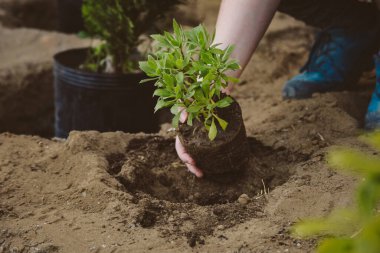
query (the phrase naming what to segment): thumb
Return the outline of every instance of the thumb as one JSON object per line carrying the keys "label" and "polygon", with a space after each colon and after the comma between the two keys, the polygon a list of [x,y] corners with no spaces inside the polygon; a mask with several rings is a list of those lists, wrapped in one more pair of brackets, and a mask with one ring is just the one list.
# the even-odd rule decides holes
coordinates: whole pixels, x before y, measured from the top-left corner
{"label": "thumb", "polygon": [[185,123],[187,119],[188,115],[188,111],[187,113],[186,108],[181,107],[179,110],[181,111],[180,117],[180,121],[181,123]]}

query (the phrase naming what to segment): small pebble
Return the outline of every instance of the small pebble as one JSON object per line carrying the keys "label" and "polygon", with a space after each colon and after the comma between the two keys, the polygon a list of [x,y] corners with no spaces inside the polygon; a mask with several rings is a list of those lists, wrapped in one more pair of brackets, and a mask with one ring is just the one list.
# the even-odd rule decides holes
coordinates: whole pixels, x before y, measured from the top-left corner
{"label": "small pebble", "polygon": [[312,122],[316,121],[316,116],[317,115],[313,114],[311,115],[306,119],[310,122]]}
{"label": "small pebble", "polygon": [[317,131],[314,129],[313,129],[309,131],[309,133],[312,137],[313,136],[317,135]]}
{"label": "small pebble", "polygon": [[337,106],[337,102],[336,101],[332,101],[328,103],[328,106],[332,107],[336,107]]}
{"label": "small pebble", "polygon": [[188,214],[185,213],[181,213],[180,216],[181,219],[187,219],[188,218]]}
{"label": "small pebble", "polygon": [[296,247],[297,246],[299,248],[303,245],[299,244],[301,243],[297,243]]}
{"label": "small pebble", "polygon": [[312,158],[311,161],[316,162],[321,161],[323,159],[322,156],[316,156]]}
{"label": "small pebble", "polygon": [[57,158],[59,156],[56,154],[52,154],[51,156],[50,154],[50,159],[54,159],[53,160]]}
{"label": "small pebble", "polygon": [[239,196],[238,200],[237,200],[239,204],[243,205],[247,205],[250,201],[250,199],[248,195],[247,194],[243,194]]}
{"label": "small pebble", "polygon": [[223,225],[218,225],[217,228],[219,230],[224,230],[225,228],[225,226]]}
{"label": "small pebble", "polygon": [[170,216],[168,219],[169,222],[173,222],[175,220],[173,216]]}

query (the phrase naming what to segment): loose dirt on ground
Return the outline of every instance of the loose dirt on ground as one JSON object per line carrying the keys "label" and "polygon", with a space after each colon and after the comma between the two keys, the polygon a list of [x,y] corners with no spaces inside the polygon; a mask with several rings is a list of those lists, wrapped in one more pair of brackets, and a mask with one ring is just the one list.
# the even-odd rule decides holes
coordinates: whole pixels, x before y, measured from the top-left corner
{"label": "loose dirt on ground", "polygon": [[233,95],[241,105],[250,145],[250,162],[247,171],[232,180],[211,181],[204,179],[199,180],[186,171],[185,167],[177,158],[174,147],[174,133],[165,131],[166,125],[159,134],[150,135],[144,134],[81,132],[72,132],[67,140],[49,139],[34,136],[0,133],[0,252],[71,253],[76,252],[311,252],[317,242],[313,240],[303,240],[291,237],[289,230],[292,224],[305,217],[325,215],[334,208],[349,205],[355,181],[352,177],[330,169],[326,164],[325,154],[333,145],[344,145],[361,149],[367,149],[357,140],[371,89],[370,82],[362,82],[355,91],[314,95],[312,99],[284,102],[281,98],[281,89],[285,81],[295,74],[305,60],[313,38],[313,30],[286,16],[278,14],[247,69]]}

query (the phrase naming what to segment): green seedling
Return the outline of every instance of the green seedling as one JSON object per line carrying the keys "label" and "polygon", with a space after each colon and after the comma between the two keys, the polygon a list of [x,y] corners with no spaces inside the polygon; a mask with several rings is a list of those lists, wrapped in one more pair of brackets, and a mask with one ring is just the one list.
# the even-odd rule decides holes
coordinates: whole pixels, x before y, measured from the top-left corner
{"label": "green seedling", "polygon": [[95,38],[101,40],[101,44],[91,50],[89,55],[82,67],[87,70],[95,72],[122,73],[128,73],[138,70],[137,61],[130,57],[137,52],[137,48],[142,42],[142,35],[149,34],[160,29],[156,25],[157,21],[164,16],[164,14],[178,5],[185,2],[185,0],[87,0],[83,0],[82,13],[86,31],[81,33],[81,36]]}
{"label": "green seedling", "polygon": [[154,111],[156,111],[167,106],[174,115],[173,120],[173,126],[178,128],[179,118],[183,109],[188,113],[187,124],[193,126],[193,120],[201,121],[208,132],[209,139],[214,140],[218,132],[217,127],[217,123],[223,131],[227,128],[228,122],[218,116],[217,108],[224,108],[229,106],[235,101],[229,96],[222,94],[222,90],[227,87],[229,82],[238,82],[238,79],[228,76],[226,72],[236,70],[240,68],[239,64],[235,60],[229,59],[233,50],[233,45],[223,49],[218,48],[219,44],[213,44],[214,35],[210,35],[202,24],[186,32],[174,19],[173,24],[173,33],[164,32],[162,35],[152,35],[156,45],[152,54],[148,56],[147,61],[140,62],[140,69],[144,71],[150,78],[141,82],[154,81],[156,88],[154,95],[159,97]]}
{"label": "green seedling", "polygon": [[[380,159],[378,156],[370,155],[355,150],[345,149],[339,149],[329,153],[329,162],[333,167],[352,172],[360,176],[361,181],[355,192],[356,201],[353,207],[345,209],[333,211],[328,217],[324,218],[308,220],[298,223],[294,228],[294,234],[304,237],[317,236],[323,236],[316,251],[319,253],[380,253],[380,218],[378,208],[380,197]],[[380,131],[366,136],[361,138],[366,142],[370,144],[380,152]]]}

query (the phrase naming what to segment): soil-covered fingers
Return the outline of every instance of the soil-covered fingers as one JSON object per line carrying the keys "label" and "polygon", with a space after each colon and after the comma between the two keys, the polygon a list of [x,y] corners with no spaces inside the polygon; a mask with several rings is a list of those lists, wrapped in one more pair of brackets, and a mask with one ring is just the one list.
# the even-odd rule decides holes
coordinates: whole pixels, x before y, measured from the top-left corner
{"label": "soil-covered fingers", "polygon": [[180,141],[178,136],[177,135],[176,140],[175,147],[178,155],[181,160],[185,163],[189,171],[196,175],[197,177],[201,177],[203,176],[203,172],[198,168],[197,168],[194,160],[186,151],[184,147]]}
{"label": "soil-covered fingers", "polygon": [[222,88],[222,90],[221,91],[227,95],[231,95],[232,90],[233,88],[233,86],[230,82],[226,88]]}

